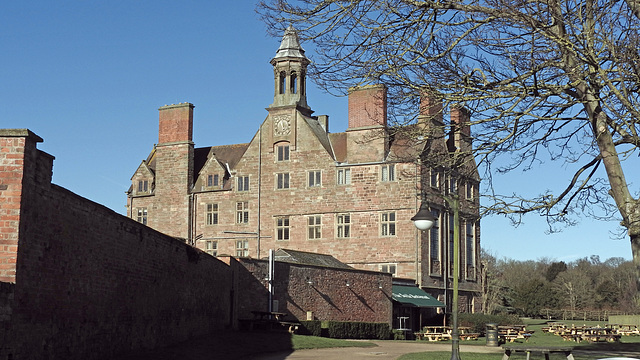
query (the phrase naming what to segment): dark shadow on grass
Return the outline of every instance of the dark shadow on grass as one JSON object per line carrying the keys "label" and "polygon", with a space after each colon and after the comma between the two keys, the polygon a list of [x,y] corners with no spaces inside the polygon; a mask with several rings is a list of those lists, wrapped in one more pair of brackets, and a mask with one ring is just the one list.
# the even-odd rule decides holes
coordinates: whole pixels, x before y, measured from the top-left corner
{"label": "dark shadow on grass", "polygon": [[293,352],[293,347],[290,334],[286,332],[262,332],[256,331],[252,332],[238,331],[220,331],[211,334],[166,347],[144,351],[140,351],[111,359],[112,360],[198,360],[225,359],[249,359],[267,354],[273,353],[275,357],[269,357],[275,360],[284,359]]}
{"label": "dark shadow on grass", "polygon": [[618,343],[615,342],[611,343],[595,343],[586,345],[576,346],[573,351],[596,351],[613,352],[636,353],[640,355],[640,343]]}

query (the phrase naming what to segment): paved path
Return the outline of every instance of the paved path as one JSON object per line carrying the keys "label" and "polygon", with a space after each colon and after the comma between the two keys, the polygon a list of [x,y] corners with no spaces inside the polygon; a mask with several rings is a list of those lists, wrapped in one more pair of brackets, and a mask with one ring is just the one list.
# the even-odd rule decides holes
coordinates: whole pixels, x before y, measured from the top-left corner
{"label": "paved path", "polygon": [[[369,341],[376,344],[376,347],[359,347],[339,348],[300,350],[287,353],[270,354],[252,357],[251,360],[342,360],[346,359],[351,360],[392,359],[396,359],[403,354],[430,351],[451,351],[451,344],[441,344],[421,342],[412,343],[388,341]],[[476,345],[460,345],[460,352],[495,353],[500,355],[504,351],[499,347],[491,347]],[[500,356],[496,355],[496,359],[500,359]]]}

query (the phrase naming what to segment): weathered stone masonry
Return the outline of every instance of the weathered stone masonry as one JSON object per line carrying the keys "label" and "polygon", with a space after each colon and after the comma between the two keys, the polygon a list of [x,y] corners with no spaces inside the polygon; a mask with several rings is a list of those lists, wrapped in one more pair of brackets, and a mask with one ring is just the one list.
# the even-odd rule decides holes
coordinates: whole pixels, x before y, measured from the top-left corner
{"label": "weathered stone masonry", "polygon": [[103,359],[115,354],[177,342],[230,325],[230,268],[223,262],[185,244],[51,183],[52,156],[36,149],[36,143],[43,140],[28,130],[0,130],[0,214],[2,281],[0,288],[0,359]]}

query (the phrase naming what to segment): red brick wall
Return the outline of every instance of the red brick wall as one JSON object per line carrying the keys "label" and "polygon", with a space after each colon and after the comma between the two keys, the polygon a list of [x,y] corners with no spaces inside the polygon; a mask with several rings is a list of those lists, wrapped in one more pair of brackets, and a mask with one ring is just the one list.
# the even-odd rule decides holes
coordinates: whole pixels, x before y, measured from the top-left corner
{"label": "red brick wall", "polygon": [[[32,159],[39,169],[37,174],[25,172],[20,210],[15,286],[2,294],[10,304],[11,312],[4,315],[0,308],[0,338],[5,339],[0,352],[0,358],[29,359],[104,359],[119,353],[171,344],[229,325],[231,277],[229,266],[211,256],[127,218],[58,186],[43,182],[51,173],[50,161],[38,161],[51,158],[31,146],[25,146],[24,168],[33,168]],[[0,136],[1,144],[21,144],[26,139],[17,137]],[[17,177],[14,170],[5,168],[0,171],[0,179]],[[4,152],[5,159],[22,152],[16,147]],[[6,191],[1,191],[0,204],[8,202]],[[9,255],[2,258],[3,263],[12,259]]]}
{"label": "red brick wall", "polygon": [[363,87],[350,89],[348,101],[348,129],[363,127],[380,126],[386,126],[387,105],[386,100],[386,87],[383,85],[373,85]]}
{"label": "red brick wall", "polygon": [[182,104],[166,105],[159,109],[159,144],[174,142],[179,142],[192,141],[193,125],[193,104],[187,103],[180,103]]}
{"label": "red brick wall", "polygon": [[[288,313],[288,319],[306,320],[309,310],[315,319],[320,320],[379,322],[388,322],[391,326],[392,316],[391,285],[391,275],[358,270],[339,269],[275,262],[274,300],[278,300],[278,311]],[[250,319],[252,310],[266,311],[268,307],[268,282],[264,280],[268,275],[268,261],[242,258],[238,260],[241,266],[239,271],[238,318],[243,319]]]}
{"label": "red brick wall", "polygon": [[[0,138],[0,170],[0,195],[3,201],[0,204],[0,281],[9,282],[15,282],[15,265],[17,257],[20,216],[20,206],[22,198],[22,185],[24,157],[24,149],[27,145],[27,138],[23,137],[19,138],[3,138]],[[33,146],[29,141],[29,146]]]}

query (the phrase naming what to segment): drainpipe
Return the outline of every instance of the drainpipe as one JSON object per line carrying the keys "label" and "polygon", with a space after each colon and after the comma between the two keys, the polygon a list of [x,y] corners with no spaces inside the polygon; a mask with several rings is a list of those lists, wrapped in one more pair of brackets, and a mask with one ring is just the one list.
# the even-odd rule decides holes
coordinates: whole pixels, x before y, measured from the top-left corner
{"label": "drainpipe", "polygon": [[259,129],[258,140],[259,140],[258,157],[258,197],[257,201],[258,205],[257,214],[257,228],[256,232],[257,236],[257,244],[256,248],[257,254],[256,258],[260,259],[260,254],[261,232],[260,234],[261,226],[261,176],[262,150],[261,152],[262,144],[262,140],[261,136],[262,132],[262,124]]}

